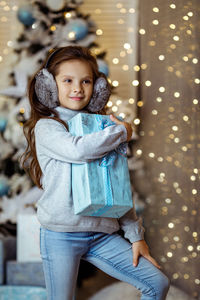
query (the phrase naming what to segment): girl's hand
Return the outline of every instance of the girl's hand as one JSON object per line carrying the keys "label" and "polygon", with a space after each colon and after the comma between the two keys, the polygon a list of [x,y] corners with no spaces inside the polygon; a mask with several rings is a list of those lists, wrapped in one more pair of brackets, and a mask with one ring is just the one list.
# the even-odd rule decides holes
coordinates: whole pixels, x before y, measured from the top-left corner
{"label": "girl's hand", "polygon": [[138,260],[141,255],[151,262],[153,265],[160,269],[161,269],[161,267],[151,255],[150,255],[148,246],[144,240],[140,240],[140,241],[135,242],[132,244],[133,256],[133,265],[136,267],[138,264]]}
{"label": "girl's hand", "polygon": [[132,132],[133,131],[131,125],[130,123],[129,125],[129,123],[118,120],[114,115],[110,115],[110,119],[114,122],[119,125],[121,125],[125,126],[125,127],[127,131],[127,141],[130,141],[131,140]]}

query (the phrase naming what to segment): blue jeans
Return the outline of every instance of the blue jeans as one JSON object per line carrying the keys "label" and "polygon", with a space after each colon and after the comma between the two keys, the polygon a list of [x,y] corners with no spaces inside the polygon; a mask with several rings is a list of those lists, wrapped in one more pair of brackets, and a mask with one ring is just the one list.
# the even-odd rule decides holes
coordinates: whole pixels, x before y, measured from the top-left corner
{"label": "blue jeans", "polygon": [[84,259],[111,276],[134,286],[141,291],[142,295],[141,300],[165,300],[169,287],[169,280],[163,273],[142,256],[139,259],[138,267],[134,267],[132,263],[132,245],[117,233],[111,234],[92,232],[59,232],[51,231],[41,227],[40,230],[40,248],[43,265],[46,286],[47,290],[48,300],[72,300],[75,294],[76,282],[79,267],[80,259]]}

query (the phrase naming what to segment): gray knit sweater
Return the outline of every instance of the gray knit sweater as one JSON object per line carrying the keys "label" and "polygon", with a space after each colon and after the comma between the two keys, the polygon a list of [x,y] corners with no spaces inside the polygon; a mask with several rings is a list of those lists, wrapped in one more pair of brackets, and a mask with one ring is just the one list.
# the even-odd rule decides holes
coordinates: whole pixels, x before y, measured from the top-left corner
{"label": "gray knit sweater", "polygon": [[[116,125],[110,126],[101,131],[83,136],[72,136],[61,123],[51,119],[41,119],[36,123],[35,130],[35,137],[37,157],[42,171],[42,184],[44,191],[37,203],[37,216],[41,226],[53,231],[64,232],[78,232],[85,231],[104,232],[110,234],[117,231],[121,228],[124,232],[124,236],[132,242],[138,241],[143,239],[143,234],[144,230],[139,219],[137,217],[133,208],[125,215],[119,219],[98,217],[87,217],[74,214],[71,181],[71,164],[76,163],[80,164],[89,162],[102,157],[112,150],[118,147],[119,144],[126,141],[127,137],[126,128],[122,125]],[[60,106],[55,109],[59,114],[60,119],[66,122],[81,111],[71,110]]]}

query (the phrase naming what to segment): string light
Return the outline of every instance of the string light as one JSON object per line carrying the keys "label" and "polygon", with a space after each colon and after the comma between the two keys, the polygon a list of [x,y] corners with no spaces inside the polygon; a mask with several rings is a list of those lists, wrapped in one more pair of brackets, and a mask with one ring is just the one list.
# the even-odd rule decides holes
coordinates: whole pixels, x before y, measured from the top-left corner
{"label": "string light", "polygon": [[53,24],[50,28],[51,31],[55,31],[56,30],[56,26],[54,25]]}
{"label": "string light", "polygon": [[159,23],[159,21],[155,19],[155,20],[152,21],[153,25],[158,25]]}
{"label": "string light", "polygon": [[175,9],[176,7],[176,5],[174,4],[170,4],[170,8]]}
{"label": "string light", "polygon": [[25,111],[25,109],[24,108],[20,108],[20,113],[22,113],[22,115]]}
{"label": "string light", "polygon": [[139,125],[140,123],[140,119],[136,118],[134,121],[134,123],[135,125]]}
{"label": "string light", "polygon": [[163,55],[159,55],[158,59],[159,57],[159,60],[163,61],[165,58],[165,56]]}
{"label": "string light", "polygon": [[108,107],[112,107],[113,104],[112,101],[108,101],[107,105]]}
{"label": "string light", "polygon": [[123,113],[121,113],[118,115],[124,119],[126,115]]}
{"label": "string light", "polygon": [[147,64],[143,63],[142,65],[141,63],[141,69],[143,70],[147,69]]}
{"label": "string light", "polygon": [[117,106],[113,106],[112,109],[113,112],[117,112],[118,111],[118,107]]}
{"label": "string light", "polygon": [[139,29],[139,33],[142,35],[144,35],[146,33],[145,29]]}
{"label": "string light", "polygon": [[116,6],[118,8],[122,8],[124,6],[120,3],[117,3]]}
{"label": "string light", "polygon": [[102,35],[103,34],[103,30],[101,29],[97,29],[96,32],[97,35]]}
{"label": "string light", "polygon": [[119,100],[116,101],[116,104],[119,105],[123,102],[119,99]]}
{"label": "string light", "polygon": [[102,10],[98,8],[97,9],[96,8],[94,12],[96,13],[94,14],[101,14],[102,12]]}
{"label": "string light", "polygon": [[112,64],[118,64],[119,63],[119,59],[117,58],[113,58],[112,62],[114,63]]}
{"label": "string light", "polygon": [[132,46],[128,43],[125,43],[124,46],[125,49],[130,49],[131,47]]}
{"label": "string light", "polygon": [[71,31],[73,32],[69,32],[68,34],[68,38],[71,40],[74,40],[75,38],[75,32]]}
{"label": "string light", "polygon": [[134,104],[135,102],[136,101],[132,98],[130,98],[129,101],[130,104]]}
{"label": "string light", "polygon": [[136,152],[137,155],[142,155],[142,150],[141,149],[137,149]]}
{"label": "string light", "polygon": [[10,7],[8,5],[3,8],[5,11],[10,11]]}
{"label": "string light", "polygon": [[65,18],[68,19],[72,17],[72,14],[69,12],[65,12],[67,13],[64,13]]}
{"label": "string light", "polygon": [[199,63],[198,62],[198,59],[197,58],[193,58],[192,62],[195,64]]}
{"label": "string light", "polygon": [[[193,23],[192,3],[183,7],[181,16],[181,8],[172,0],[165,12],[171,14],[173,21],[168,24],[163,20],[161,6],[152,5],[152,10],[148,19],[140,22],[141,29],[139,31],[142,47],[148,47],[141,55],[141,60],[151,57],[151,62],[147,68],[148,72],[143,72],[143,68],[133,67],[134,72],[141,71],[139,79],[144,96],[143,105],[137,105],[147,123],[143,125],[140,135],[145,137],[139,145],[144,149],[143,154],[152,177],[151,183],[159,194],[155,196],[155,205],[151,204],[148,208],[148,214],[154,216],[155,208],[160,211],[153,220],[147,217],[148,229],[155,241],[158,237],[162,236],[160,244],[160,260],[174,281],[178,279],[188,281],[188,285],[200,284],[200,279],[188,263],[197,258],[200,251],[199,236],[197,232],[192,229],[190,216],[197,216],[198,212],[196,204],[199,193],[198,183],[199,177],[199,170],[198,166],[199,160],[197,152],[200,148],[199,135],[199,127],[194,114],[199,110],[199,99],[194,86],[199,86],[200,80],[198,73],[199,56],[197,43],[194,39],[197,18]],[[176,261],[178,269],[178,259],[181,264],[189,265],[184,273],[170,272],[168,263]],[[147,22],[158,27],[159,31],[149,28],[152,32],[146,36],[146,29],[143,24]],[[165,53],[159,52],[161,40],[164,34],[167,45]],[[191,91],[191,96],[183,91],[186,85]],[[165,247],[161,243],[169,245],[165,253],[161,253]],[[147,77],[151,83],[146,93]],[[155,177],[158,162],[160,173]],[[191,291],[192,296],[197,297],[197,292]],[[181,51],[179,43],[186,46]],[[159,183],[163,190],[156,189]],[[162,201],[158,199],[168,194]],[[176,176],[181,181],[173,180]],[[184,180],[180,174],[184,174]],[[172,192],[171,185],[174,187]],[[191,168],[192,164],[196,166]],[[188,97],[187,102],[184,100]],[[182,222],[186,223],[181,226]],[[182,242],[185,237],[186,241]]]}
{"label": "string light", "polygon": [[148,79],[145,83],[146,86],[149,87],[151,86],[151,81],[149,80]]}
{"label": "string light", "polygon": [[132,83],[133,86],[138,86],[139,85],[139,81],[137,80],[133,80]]}
{"label": "string light", "polygon": [[125,14],[127,12],[125,8],[121,8],[120,10],[120,14],[121,13]]}
{"label": "string light", "polygon": [[118,18],[118,24],[124,24],[126,22],[124,20],[120,18],[119,20]]}
{"label": "string light", "polygon": [[179,39],[179,36],[176,35],[172,38],[176,41],[179,41],[180,37]]}
{"label": "string light", "polygon": [[166,92],[165,91],[165,87],[159,87],[159,91],[162,93]]}
{"label": "string light", "polygon": [[180,93],[179,92],[175,92],[174,95],[174,97],[179,98],[180,97]]}
{"label": "string light", "polygon": [[198,100],[197,99],[193,99],[193,104],[197,105],[198,104]]}
{"label": "string light", "polygon": [[136,65],[133,67],[134,71],[137,71],[137,73],[140,69],[141,68],[137,65]]}
{"label": "string light", "polygon": [[121,57],[125,57],[126,56],[126,52],[124,51],[120,51],[120,55]]}
{"label": "string light", "polygon": [[159,12],[159,8],[158,7],[154,7],[153,9],[153,13],[154,12],[158,13]]}
{"label": "string light", "polygon": [[120,84],[119,83],[117,80],[114,80],[112,83],[113,86],[116,87]]}
{"label": "string light", "polygon": [[172,29],[175,29],[176,27],[176,25],[175,24],[171,24],[168,26]]}
{"label": "string light", "polygon": [[122,68],[124,71],[128,71],[129,70],[129,66],[127,65],[123,65]]}
{"label": "string light", "polygon": [[134,8],[130,8],[129,11],[129,13],[133,14],[134,12],[135,14],[135,9]]}
{"label": "string light", "polygon": [[16,5],[15,4],[12,8],[13,11],[17,11],[18,10],[18,6]]}
{"label": "string light", "polygon": [[151,46],[155,46],[156,44],[156,42],[154,41],[149,41],[149,45]]}
{"label": "string light", "polygon": [[137,104],[138,107],[142,107],[144,104],[144,102],[142,101],[138,101]]}

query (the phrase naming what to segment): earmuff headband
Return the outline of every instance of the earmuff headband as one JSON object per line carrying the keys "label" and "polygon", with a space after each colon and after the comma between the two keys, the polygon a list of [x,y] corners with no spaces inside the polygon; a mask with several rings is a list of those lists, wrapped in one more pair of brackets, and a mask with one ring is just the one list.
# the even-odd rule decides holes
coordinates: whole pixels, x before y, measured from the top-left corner
{"label": "earmuff headband", "polygon": [[53,50],[48,57],[48,58],[44,66],[44,68],[48,68],[49,63],[54,55],[59,52],[62,48],[58,48],[54,50]]}

